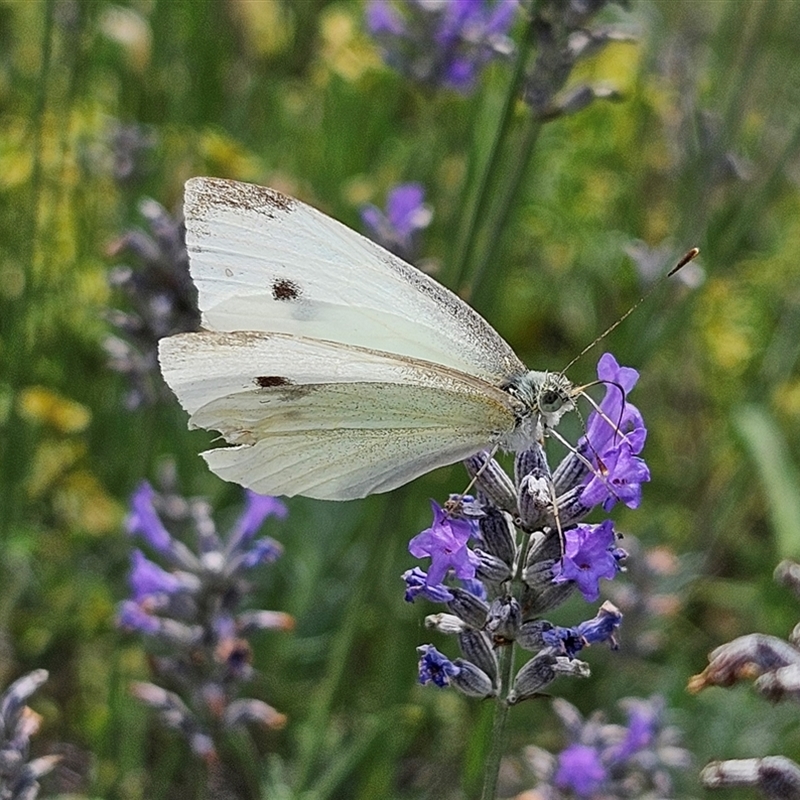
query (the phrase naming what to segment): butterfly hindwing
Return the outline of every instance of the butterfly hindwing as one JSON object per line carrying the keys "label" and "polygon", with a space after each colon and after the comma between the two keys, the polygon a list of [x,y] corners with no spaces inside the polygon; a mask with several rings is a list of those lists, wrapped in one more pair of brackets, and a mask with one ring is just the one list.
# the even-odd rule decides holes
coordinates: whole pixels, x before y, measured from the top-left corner
{"label": "butterfly hindwing", "polygon": [[475,378],[444,367],[356,347],[283,334],[206,332],[176,336],[161,341],[161,359],[164,376],[190,415],[192,426],[220,431],[232,446],[203,453],[214,473],[267,494],[303,495],[328,499],[348,499],[394,488],[436,467],[455,462],[508,435],[516,424],[517,404],[508,394]]}

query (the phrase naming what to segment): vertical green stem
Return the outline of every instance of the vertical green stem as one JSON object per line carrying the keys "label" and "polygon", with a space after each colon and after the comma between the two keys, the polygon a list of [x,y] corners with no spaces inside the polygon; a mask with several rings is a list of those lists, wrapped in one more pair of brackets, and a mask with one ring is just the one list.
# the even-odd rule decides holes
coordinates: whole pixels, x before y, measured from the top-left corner
{"label": "vertical green stem", "polygon": [[514,657],[514,643],[501,649],[499,661],[499,684],[498,696],[496,700],[491,735],[491,745],[485,761],[483,789],[480,800],[495,800],[500,767],[505,748],[505,731],[509,709],[506,699],[513,675]]}
{"label": "vertical green stem", "polygon": [[501,195],[496,200],[496,211],[492,217],[486,240],[483,245],[480,255],[471,277],[471,289],[470,294],[473,305],[480,311],[485,311],[491,304],[491,297],[485,284],[488,265],[496,254],[498,245],[503,233],[530,161],[542,124],[540,119],[530,118],[522,137],[513,169]]}
{"label": "vertical green stem", "polygon": [[508,87],[501,116],[471,204],[469,213],[462,228],[455,256],[452,261],[451,285],[457,288],[467,277],[469,259],[473,251],[481,221],[485,216],[491,193],[491,188],[498,171],[505,142],[512,127],[514,111],[530,53],[532,37],[527,29],[518,50],[513,75]]}
{"label": "vertical green stem", "polygon": [[[500,767],[506,744],[506,726],[509,710],[507,699],[513,681],[515,657],[515,643],[500,649],[498,672],[499,678],[491,736],[491,745],[485,761],[483,789],[480,800],[495,800]],[[531,539],[530,533],[524,532],[518,551],[519,555],[513,580],[513,589],[518,599],[521,599],[523,588],[522,575]]]}

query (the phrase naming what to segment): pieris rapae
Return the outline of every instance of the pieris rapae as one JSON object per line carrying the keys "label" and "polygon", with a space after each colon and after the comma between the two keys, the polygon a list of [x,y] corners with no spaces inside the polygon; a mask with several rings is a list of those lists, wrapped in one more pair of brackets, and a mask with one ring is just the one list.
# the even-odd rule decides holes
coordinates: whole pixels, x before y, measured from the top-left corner
{"label": "pieris rapae", "polygon": [[202,453],[213,473],[262,493],[344,500],[393,489],[429,471],[494,447],[523,451],[573,407],[576,391],[562,374],[528,371],[497,332],[461,299],[424,274],[361,235],[303,203],[266,188],[221,179],[197,178],[187,181],[184,210],[192,276],[197,287],[204,331],[173,336],[160,342],[160,364],[165,379],[191,417],[190,426],[219,431],[230,445]]}

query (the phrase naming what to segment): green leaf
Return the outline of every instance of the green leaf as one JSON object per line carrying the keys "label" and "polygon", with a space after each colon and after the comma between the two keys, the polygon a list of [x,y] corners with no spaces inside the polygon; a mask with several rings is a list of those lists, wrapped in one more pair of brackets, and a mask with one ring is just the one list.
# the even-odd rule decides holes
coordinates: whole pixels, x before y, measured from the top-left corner
{"label": "green leaf", "polygon": [[800,556],[800,474],[790,455],[784,438],[776,422],[763,407],[748,404],[734,412],[734,425],[757,468],[768,502],[768,511],[775,536],[780,558]]}

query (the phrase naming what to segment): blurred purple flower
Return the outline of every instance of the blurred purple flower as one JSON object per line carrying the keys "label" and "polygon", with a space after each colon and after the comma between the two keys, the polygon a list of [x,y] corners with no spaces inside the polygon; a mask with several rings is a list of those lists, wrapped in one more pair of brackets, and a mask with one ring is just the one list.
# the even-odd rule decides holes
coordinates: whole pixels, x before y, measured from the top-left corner
{"label": "blurred purple flower", "polygon": [[452,568],[456,577],[462,579],[474,578],[478,559],[466,545],[475,530],[473,522],[452,517],[434,501],[430,501],[434,515],[433,525],[414,537],[409,543],[409,552],[417,558],[430,557],[431,563],[427,578],[427,586],[440,584],[448,572]]}
{"label": "blurred purple flower", "polygon": [[555,563],[553,570],[553,583],[562,583],[573,580],[587,601],[595,601],[599,596],[599,582],[602,577],[611,581],[621,569],[619,562],[626,556],[624,550],[616,547],[616,536],[611,519],[599,525],[580,524],[564,532],[565,550],[563,558]]}
{"label": "blurred purple flower", "polygon": [[141,551],[137,549],[132,552],[132,568],[129,578],[129,582],[136,602],[140,602],[150,595],[167,594],[172,594],[181,590],[184,586],[175,575],[163,569],[158,565],[147,559]]}
{"label": "blurred purple flower", "polygon": [[288,509],[282,501],[275,497],[257,494],[249,489],[245,490],[246,506],[229,537],[228,544],[229,549],[237,548],[251,539],[258,531],[265,520],[272,515],[280,519],[285,519],[288,514]]}
{"label": "blurred purple flower", "polygon": [[660,723],[660,713],[662,709],[661,704],[645,701],[635,701],[631,699],[628,704],[628,725],[625,738],[619,746],[610,750],[607,755],[608,763],[616,763],[625,762],[637,753],[649,747],[654,740]]}
{"label": "blurred purple flower", "polygon": [[508,35],[518,7],[518,0],[443,0],[435,3],[413,0],[404,3],[385,0],[370,0],[366,12],[367,26],[380,47],[385,61],[408,78],[430,86],[446,86],[466,94],[474,88],[480,70],[493,58],[508,56],[513,50],[513,43]]}
{"label": "blurred purple flower", "polygon": [[153,503],[155,493],[151,485],[145,481],[140,484],[131,499],[131,511],[126,520],[127,533],[140,535],[154,550],[162,554],[168,554],[172,548],[172,538],[156,512]]}
{"label": "blurred purple flower", "polygon": [[405,34],[406,28],[402,17],[388,0],[370,0],[366,10],[366,20],[368,29],[372,35],[390,34],[396,36]]}
{"label": "blurred purple flower", "polygon": [[664,725],[663,718],[664,703],[662,698],[655,696],[649,699],[625,698],[618,704],[628,711],[628,727],[607,722],[602,712],[597,711],[584,719],[577,708],[560,698],[553,700],[553,709],[564,725],[571,742],[558,756],[534,746],[526,748],[529,763],[539,780],[535,790],[537,796],[551,800],[566,800],[572,798],[672,797],[672,780],[668,770],[676,768],[685,769],[691,765],[690,753],[679,746],[678,730]]}
{"label": "blurred purple flower", "polygon": [[561,789],[570,789],[579,797],[589,797],[601,788],[607,777],[607,772],[601,760],[601,755],[595,747],[579,744],[572,744],[563,750],[558,758],[558,768],[554,778],[555,784]]}
{"label": "blurred purple flower", "polygon": [[117,623],[121,628],[132,631],[136,630],[148,635],[156,635],[161,627],[158,618],[144,610],[138,601],[130,600],[125,600],[120,604],[117,614]]}
{"label": "blurred purple flower", "polygon": [[110,368],[125,375],[129,379],[130,389],[126,398],[126,405],[129,410],[161,401],[174,402],[174,397],[163,382],[158,369],[157,342],[163,337],[177,333],[200,330],[200,315],[197,305],[197,291],[190,277],[188,252],[185,243],[185,226],[180,216],[174,217],[155,200],[144,198],[138,206],[148,229],[128,229],[107,247],[107,255],[114,260],[125,256],[132,264],[118,264],[109,271],[108,284],[124,295],[124,309],[109,308],[105,317],[116,330],[103,341]]}
{"label": "blurred purple flower", "polygon": [[366,205],[361,210],[361,217],[374,241],[408,261],[413,260],[418,233],[430,224],[432,213],[429,207],[424,204],[425,189],[418,183],[398,184],[388,192],[385,214],[374,205]]}
{"label": "blurred purple flower", "polygon": [[241,561],[238,563],[245,569],[250,569],[260,564],[274,563],[283,553],[283,549],[279,542],[269,537],[264,537],[255,541],[248,551],[242,555]]}

